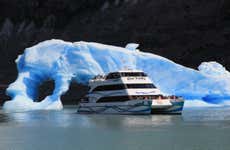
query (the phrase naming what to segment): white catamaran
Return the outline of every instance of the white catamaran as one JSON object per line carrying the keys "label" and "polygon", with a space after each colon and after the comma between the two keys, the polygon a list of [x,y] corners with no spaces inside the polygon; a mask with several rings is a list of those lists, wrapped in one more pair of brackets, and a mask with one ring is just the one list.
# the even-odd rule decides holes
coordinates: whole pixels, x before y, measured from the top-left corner
{"label": "white catamaran", "polygon": [[89,81],[90,89],[88,93],[81,101],[78,106],[78,113],[96,113],[119,114],[148,114],[156,112],[156,113],[163,112],[163,113],[170,112],[181,112],[183,105],[175,105],[179,102],[183,103],[183,99],[174,96],[168,97],[162,95],[161,91],[154,86],[152,82],[144,72],[139,70],[120,70],[122,71],[112,72],[105,76],[99,75],[93,79]]}

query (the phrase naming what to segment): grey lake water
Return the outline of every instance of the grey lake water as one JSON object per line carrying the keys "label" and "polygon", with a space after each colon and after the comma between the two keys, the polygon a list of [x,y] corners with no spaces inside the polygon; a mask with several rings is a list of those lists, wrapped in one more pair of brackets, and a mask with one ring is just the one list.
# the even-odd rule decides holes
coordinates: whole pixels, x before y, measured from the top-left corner
{"label": "grey lake water", "polygon": [[138,115],[134,116],[128,115],[89,115],[77,114],[74,106],[66,107],[60,111],[39,111],[21,112],[7,113],[0,109],[0,150],[86,150],[230,150],[230,108],[216,108],[194,109],[184,111],[183,116],[179,115]]}

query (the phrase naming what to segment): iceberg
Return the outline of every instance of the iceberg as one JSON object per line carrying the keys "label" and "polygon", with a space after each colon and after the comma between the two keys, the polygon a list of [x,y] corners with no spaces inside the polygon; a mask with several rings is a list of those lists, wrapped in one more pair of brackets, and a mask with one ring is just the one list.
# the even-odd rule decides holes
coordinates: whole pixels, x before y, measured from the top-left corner
{"label": "iceberg", "polygon": [[[147,73],[157,87],[163,92],[167,94],[173,94],[184,97],[188,101],[200,99],[203,103],[228,104],[226,101],[230,100],[230,73],[220,64],[216,62],[205,62],[200,65],[197,70],[185,67],[163,57],[150,53],[142,52],[137,50],[138,44],[132,43],[128,44],[125,48],[91,42],[67,42],[60,40],[53,39],[53,40],[44,41],[30,48],[26,48],[23,54],[18,56],[16,60],[18,75],[16,81],[10,84],[6,92],[12,99],[4,104],[3,108],[6,110],[23,110],[46,109],[62,109],[62,105],[60,97],[68,90],[71,82],[75,82],[87,85],[89,80],[96,75],[100,74],[104,74],[126,68],[142,70]],[[36,102],[36,98],[38,93],[38,87],[47,80],[54,80],[55,86],[53,93],[40,102]]]}

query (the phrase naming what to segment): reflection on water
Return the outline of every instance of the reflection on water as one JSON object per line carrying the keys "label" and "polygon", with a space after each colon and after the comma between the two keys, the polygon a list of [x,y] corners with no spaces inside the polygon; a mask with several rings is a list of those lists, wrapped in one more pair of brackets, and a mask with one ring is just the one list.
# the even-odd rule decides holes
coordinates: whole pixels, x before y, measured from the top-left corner
{"label": "reflection on water", "polygon": [[76,114],[76,107],[69,107],[59,111],[36,111],[12,113],[7,113],[0,109],[0,150],[11,149],[23,150],[58,149],[74,150],[79,149],[86,150],[90,149],[97,150],[117,150],[124,149],[128,150],[163,149],[171,150],[180,149],[187,149],[191,150],[195,149],[224,150],[228,150],[230,145],[229,143],[230,135],[229,136],[230,129],[229,108],[213,109],[196,109],[184,110],[183,117],[180,115],[124,115],[90,115]]}
{"label": "reflection on water", "polygon": [[[0,111],[0,115],[4,116],[5,117],[0,117],[0,122],[4,124],[5,123],[7,123],[13,125],[14,125],[35,126],[43,124],[42,125],[60,126],[64,127],[69,126],[69,122],[70,124],[74,119],[75,113],[75,109],[69,109],[65,110],[65,109],[61,111],[49,110],[45,110],[20,112],[10,112],[12,113],[7,112],[7,113],[2,110]],[[78,118],[78,120],[81,124],[81,122],[85,122],[84,119],[85,118]]]}
{"label": "reflection on water", "polygon": [[182,116],[180,115],[102,115],[96,114],[92,115],[88,115],[76,114],[76,107],[69,107],[59,111],[34,111],[11,113],[5,113],[2,109],[0,112],[0,124],[20,125],[29,126],[36,126],[40,125],[53,126],[61,127],[76,126],[87,128],[130,128],[135,127],[133,128],[144,127],[155,127],[167,125],[172,125],[179,122],[190,121],[217,121],[230,120],[230,107],[208,108],[191,108],[183,110]]}
{"label": "reflection on water", "polygon": [[165,115],[154,115],[156,116],[150,115],[145,116],[139,115],[138,116],[132,115],[134,116],[128,115],[87,115],[87,123],[88,123],[92,126],[98,127],[109,128],[133,128],[141,128],[159,126],[168,124],[166,125],[168,125],[172,123],[175,119],[177,119],[179,118],[175,116]]}
{"label": "reflection on water", "polygon": [[165,115],[151,115],[149,116],[136,118],[134,117],[129,117],[125,118],[124,123],[128,125],[127,126],[131,127],[134,126],[159,126],[167,124],[171,124],[173,121],[173,116],[175,119],[175,116]]}
{"label": "reflection on water", "polygon": [[6,123],[11,119],[9,119],[8,115],[4,114],[5,113],[0,113],[0,123]]}
{"label": "reflection on water", "polygon": [[182,114],[184,122],[185,121],[223,121],[230,120],[230,107],[196,107],[192,108],[188,108],[183,110],[183,114]]}
{"label": "reflection on water", "polygon": [[180,116],[160,115],[114,115],[90,114],[86,115],[82,114],[77,114],[75,108],[71,107],[60,111],[29,111],[25,112],[7,113],[1,110],[0,113],[0,123],[4,124],[4,123],[12,125],[35,126],[39,126],[41,125],[63,127],[73,126],[77,126],[87,128],[119,128],[136,127],[134,128],[143,127],[150,127],[159,126],[163,125],[170,124],[174,121],[181,118]]}

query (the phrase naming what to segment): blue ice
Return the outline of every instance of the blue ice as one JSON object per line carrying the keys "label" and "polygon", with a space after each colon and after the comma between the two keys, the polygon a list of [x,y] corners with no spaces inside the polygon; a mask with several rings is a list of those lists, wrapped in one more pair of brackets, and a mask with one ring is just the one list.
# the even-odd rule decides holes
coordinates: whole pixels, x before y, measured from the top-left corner
{"label": "blue ice", "polygon": [[[62,104],[60,98],[64,93],[68,91],[71,82],[75,82],[87,85],[89,79],[99,74],[105,74],[112,71],[115,71],[126,68],[143,70],[147,73],[154,83],[161,91],[167,94],[174,94],[185,98],[190,106],[209,104],[207,105],[228,105],[230,98],[230,73],[220,64],[216,62],[204,62],[199,66],[197,70],[185,67],[163,57],[150,53],[142,52],[137,50],[138,44],[132,43],[128,44],[125,48],[114,46],[90,42],[68,42],[53,39],[53,40],[44,41],[30,48],[26,48],[23,54],[18,56],[16,61],[17,65],[18,75],[17,80],[10,84],[6,92],[12,99],[4,104],[4,109],[9,110],[23,110],[46,109],[62,109]],[[48,80],[54,80],[55,86],[53,93],[40,102],[36,102],[35,103],[39,85]]]}

